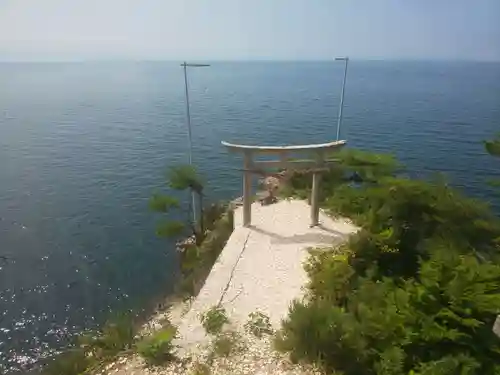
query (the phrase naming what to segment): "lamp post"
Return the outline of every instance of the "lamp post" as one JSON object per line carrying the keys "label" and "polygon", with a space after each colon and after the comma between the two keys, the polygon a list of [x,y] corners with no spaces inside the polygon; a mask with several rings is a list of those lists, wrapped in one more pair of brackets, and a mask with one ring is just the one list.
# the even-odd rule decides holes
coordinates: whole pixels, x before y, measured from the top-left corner
{"label": "lamp post", "polygon": [[[188,134],[188,139],[189,165],[193,165],[192,144],[192,134],[191,123],[190,110],[189,95],[187,73],[187,67],[209,67],[209,64],[190,64],[185,61],[180,65],[183,67],[184,75],[185,91],[186,109],[187,122]],[[193,222],[196,226],[197,217],[196,219],[196,208],[195,206],[196,202],[194,192],[192,192],[192,204]]]}
{"label": "lamp post", "polygon": [[339,111],[338,119],[337,130],[336,140],[338,141],[340,136],[340,129],[342,121],[343,110],[344,98],[345,89],[347,73],[348,64],[349,58],[347,57],[337,57],[336,56],[335,61],[345,61],[344,75],[343,80],[341,95]]}

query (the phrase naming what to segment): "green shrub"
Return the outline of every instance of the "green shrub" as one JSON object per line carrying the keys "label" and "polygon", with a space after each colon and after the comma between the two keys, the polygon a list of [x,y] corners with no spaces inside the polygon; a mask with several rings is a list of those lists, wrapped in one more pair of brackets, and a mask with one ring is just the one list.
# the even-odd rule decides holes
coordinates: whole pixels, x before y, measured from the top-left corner
{"label": "green shrub", "polygon": [[100,330],[86,332],[78,336],[73,344],[74,347],[56,356],[49,361],[43,372],[44,375],[79,375],[97,367],[105,363],[113,358],[119,353],[132,347],[134,340],[134,324],[133,317],[128,314],[118,314],[106,322]]}
{"label": "green shrub", "polygon": [[485,148],[488,153],[494,156],[500,156],[500,133],[493,138],[493,139],[486,141],[485,142]]}
{"label": "green shrub", "polygon": [[[327,172],[322,174],[322,182],[320,186],[320,200],[323,201],[334,194],[337,188],[354,181],[370,183],[374,183],[388,176],[392,176],[402,168],[392,155],[375,154],[358,150],[348,149],[344,149],[339,152],[335,152],[327,158],[338,160]],[[294,172],[285,186],[280,189],[282,195],[297,197],[303,199],[309,197],[312,184],[312,178],[310,173]]]}
{"label": "green shrub", "polygon": [[350,252],[348,246],[343,246],[339,249],[332,249],[332,251],[322,251],[312,254],[304,267],[309,277],[308,289],[311,297],[325,299],[333,303],[342,304],[352,288],[353,277],[355,272],[348,262],[350,258]]}
{"label": "green shrub", "polygon": [[[276,339],[276,347],[291,353],[292,359],[317,362],[329,370],[347,375],[500,374],[500,342],[491,330],[500,306],[500,221],[485,204],[465,197],[440,180],[428,182],[393,177],[396,169],[388,159],[374,157],[367,154],[340,155],[338,169],[327,174],[323,205],[332,213],[350,217],[363,228],[347,244],[330,252],[314,254],[305,267],[309,276],[308,297],[305,302],[296,302]],[[310,185],[298,175],[291,187],[308,190]],[[351,177],[356,174],[355,184]]]}
{"label": "green shrub", "polygon": [[213,355],[220,357],[227,357],[233,354],[240,352],[244,349],[240,336],[235,332],[226,332],[216,336],[212,344]]}
{"label": "green shrub", "polygon": [[273,330],[268,316],[260,312],[253,312],[249,314],[249,320],[244,326],[245,330],[250,333],[259,338],[266,334],[269,335],[273,334]]}
{"label": "green shrub", "polygon": [[231,212],[227,211],[213,224],[213,228],[199,246],[193,246],[188,248],[181,256],[181,260],[182,278],[176,288],[178,293],[182,295],[193,296],[197,295],[210,271],[213,265],[222,251],[233,230],[233,226],[231,220]]}
{"label": "green shrub", "polygon": [[357,260],[353,260],[356,272],[363,273],[375,263],[381,275],[396,277],[413,277],[417,272],[419,258],[428,258],[429,254],[425,244],[436,237],[443,238],[454,245],[457,250],[466,253],[473,251],[480,256],[490,259],[498,259],[500,244],[500,220],[491,213],[486,205],[463,196],[442,182],[433,183],[403,179],[386,178],[375,184],[364,185],[357,188],[346,186],[337,189],[335,194],[328,199],[326,203],[330,210],[346,216],[357,218],[357,222],[365,230],[351,242],[350,246]]}
{"label": "green shrub", "polygon": [[202,324],[205,330],[209,334],[216,335],[220,333],[222,329],[225,324],[229,323],[229,319],[228,319],[226,314],[225,309],[219,306],[214,306],[202,316],[201,319]]}
{"label": "green shrub", "polygon": [[157,332],[150,336],[144,338],[139,342],[137,344],[137,352],[145,359],[148,364],[159,365],[166,363],[172,360],[174,357],[172,352],[174,348],[172,341],[175,337],[176,332],[174,328],[168,327]]}
{"label": "green shrub", "polygon": [[92,365],[95,361],[95,359],[87,356],[85,350],[78,348],[68,349],[67,351],[56,356],[50,360],[44,368],[42,372],[43,375],[80,375]]}
{"label": "green shrub", "polygon": [[191,375],[210,375],[211,373],[210,367],[206,364],[204,363],[196,362],[193,367],[192,370]]}
{"label": "green shrub", "polygon": [[[290,351],[293,359],[314,361],[329,369],[343,371],[345,375],[370,374],[407,374],[412,371],[416,374],[496,374],[500,369],[500,340],[491,332],[496,315],[500,310],[500,266],[481,262],[472,255],[462,255],[447,246],[435,247],[429,260],[419,262],[418,277],[404,281],[390,278],[375,280],[371,276],[363,277],[357,275],[338,259],[326,261],[327,255],[322,256],[324,261],[314,265],[314,277],[326,278],[325,285],[334,285],[334,279],[343,286],[332,292],[327,288],[315,288],[311,301],[303,303],[295,302],[277,340],[277,347],[282,350]],[[314,280],[316,286],[320,280]],[[447,372],[442,369],[454,369]]]}
{"label": "green shrub", "polygon": [[101,331],[88,342],[89,346],[93,352],[94,355],[98,357],[110,357],[115,355],[124,350],[131,348],[134,341],[134,324],[132,316],[125,314],[117,316],[106,322]]}

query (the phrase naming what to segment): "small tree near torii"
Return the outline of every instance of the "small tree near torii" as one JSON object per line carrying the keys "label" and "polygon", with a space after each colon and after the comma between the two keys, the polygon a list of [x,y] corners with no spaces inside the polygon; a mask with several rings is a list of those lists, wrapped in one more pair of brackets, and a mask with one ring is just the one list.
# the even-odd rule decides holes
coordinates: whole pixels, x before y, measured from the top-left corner
{"label": "small tree near torii", "polygon": [[498,134],[495,138],[491,140],[485,141],[485,147],[487,152],[491,155],[500,157],[500,134]]}
{"label": "small tree near torii", "polygon": [[200,219],[199,223],[195,223],[191,217],[191,213],[193,208],[190,200],[189,208],[187,212],[183,210],[178,199],[170,195],[154,194],[151,198],[149,203],[150,209],[156,212],[164,214],[171,214],[175,212],[187,214],[187,218],[185,221],[170,218],[162,221],[158,224],[156,232],[158,236],[173,238],[182,235],[188,228],[198,245],[203,239],[205,230],[203,220],[204,214],[203,209],[204,183],[194,167],[189,165],[181,165],[170,168],[167,175],[167,185],[172,189],[180,191],[187,191],[196,195],[198,202],[198,216]]}
{"label": "small tree near torii", "polygon": [[[491,155],[495,157],[499,157],[500,159],[500,133],[495,136],[492,140],[488,140],[484,142],[484,145],[487,152]],[[500,179],[496,178],[491,181],[491,185],[498,187],[500,187]]]}

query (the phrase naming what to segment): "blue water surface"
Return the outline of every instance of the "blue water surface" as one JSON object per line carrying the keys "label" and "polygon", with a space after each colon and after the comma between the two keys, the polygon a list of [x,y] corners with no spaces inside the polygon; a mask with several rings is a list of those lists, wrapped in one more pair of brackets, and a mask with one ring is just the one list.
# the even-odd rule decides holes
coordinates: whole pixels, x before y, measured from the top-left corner
{"label": "blue water surface", "polygon": [[[148,197],[155,191],[165,188],[163,174],[167,167],[187,160],[184,92],[182,70],[177,62],[89,62],[85,63],[0,63],[0,372],[19,370],[63,345],[71,335],[101,322],[110,312],[127,308],[138,309],[159,295],[168,294],[177,276],[176,258],[171,243],[155,238],[155,216],[147,210]],[[396,154],[414,176],[427,176],[437,171],[445,172],[451,182],[473,196],[494,202],[493,191],[485,181],[500,171],[500,162],[486,155],[481,142],[500,130],[500,63],[352,61],[349,66],[342,135],[354,147]],[[274,145],[322,142],[334,139],[343,65],[332,62],[213,62],[211,67],[189,70],[193,130],[194,160],[208,181],[210,199],[226,199],[239,195],[241,187],[240,160],[220,146],[220,140]]]}

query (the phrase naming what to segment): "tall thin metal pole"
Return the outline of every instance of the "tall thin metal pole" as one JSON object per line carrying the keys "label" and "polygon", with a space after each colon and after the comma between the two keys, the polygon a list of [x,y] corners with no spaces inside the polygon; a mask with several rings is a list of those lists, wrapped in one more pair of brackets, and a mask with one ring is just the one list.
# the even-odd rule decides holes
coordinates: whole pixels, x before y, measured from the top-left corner
{"label": "tall thin metal pole", "polygon": [[[208,64],[188,64],[185,60],[182,65],[184,72],[185,91],[186,109],[187,121],[188,135],[188,144],[189,150],[188,155],[189,165],[193,166],[193,158],[192,135],[190,111],[189,91],[188,86],[187,71],[187,67],[204,67],[211,66]],[[197,224],[196,205],[195,193],[192,191],[192,204],[193,224],[195,225]]]}
{"label": "tall thin metal pole", "polygon": [[[186,111],[187,118],[188,138],[188,155],[189,165],[193,166],[192,143],[192,132],[191,127],[190,108],[189,95],[187,75],[187,64],[184,60],[184,63],[182,64],[184,72],[185,89]],[[197,223],[196,206],[196,200],[194,191],[192,191],[191,194],[192,203],[191,201],[192,207],[193,223],[196,227]]]}
{"label": "tall thin metal pole", "polygon": [[185,90],[186,110],[187,120],[188,136],[189,158],[189,163],[191,166],[193,162],[192,153],[192,137],[191,122],[190,113],[189,92],[188,88],[187,71],[187,63],[185,62],[182,64],[184,72]]}
{"label": "tall thin metal pole", "polygon": [[338,141],[340,136],[340,129],[342,121],[343,111],[344,98],[346,81],[347,74],[347,70],[349,58],[348,57],[344,57],[342,58],[337,58],[334,60],[343,60],[345,61],[345,65],[343,81],[341,95],[339,111],[338,119],[337,130],[336,140]]}

